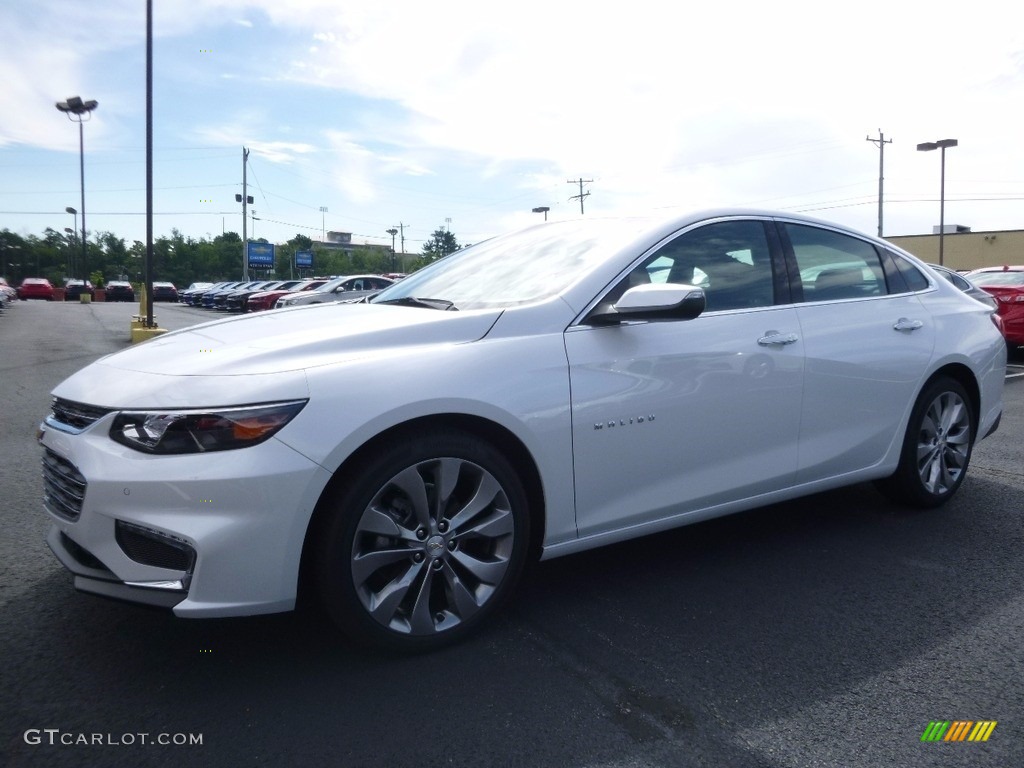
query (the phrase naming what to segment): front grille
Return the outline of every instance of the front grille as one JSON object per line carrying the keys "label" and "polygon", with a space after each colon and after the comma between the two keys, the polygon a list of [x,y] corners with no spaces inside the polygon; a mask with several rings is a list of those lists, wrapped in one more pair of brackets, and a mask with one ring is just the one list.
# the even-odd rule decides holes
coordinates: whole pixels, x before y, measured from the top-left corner
{"label": "front grille", "polygon": [[84,429],[112,411],[107,409],[58,398],[54,398],[51,406],[52,416],[56,421],[79,430]]}
{"label": "front grille", "polygon": [[145,565],[179,571],[191,572],[196,556],[195,550],[187,544],[155,531],[118,520],[115,527],[115,536],[118,544],[128,557],[134,561]]}
{"label": "front grille", "polygon": [[87,486],[87,482],[75,466],[49,449],[45,449],[42,461],[42,470],[44,486],[44,503],[51,512],[69,521],[76,521],[80,515]]}

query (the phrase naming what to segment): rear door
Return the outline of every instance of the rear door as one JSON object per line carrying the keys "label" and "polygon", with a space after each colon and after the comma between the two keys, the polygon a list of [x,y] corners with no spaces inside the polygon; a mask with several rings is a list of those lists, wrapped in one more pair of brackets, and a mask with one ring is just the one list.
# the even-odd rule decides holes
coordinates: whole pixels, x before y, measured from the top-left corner
{"label": "rear door", "polygon": [[898,270],[886,269],[886,256],[868,240],[822,226],[781,221],[779,225],[790,268],[806,362],[797,483],[837,476],[873,466],[880,462],[894,441],[903,438],[899,428],[914,400],[932,356],[935,338],[934,325],[916,291],[929,289],[928,281],[908,261],[903,264],[918,277],[911,286]]}

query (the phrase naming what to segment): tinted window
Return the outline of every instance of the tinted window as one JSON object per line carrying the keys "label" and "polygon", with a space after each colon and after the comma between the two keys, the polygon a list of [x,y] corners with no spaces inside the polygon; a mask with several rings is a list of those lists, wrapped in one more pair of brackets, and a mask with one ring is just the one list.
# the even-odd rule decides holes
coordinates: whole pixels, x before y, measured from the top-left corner
{"label": "tinted window", "polygon": [[759,221],[736,220],[714,223],[687,232],[658,249],[614,288],[608,298],[614,301],[629,288],[643,283],[664,282],[694,285],[704,288],[707,300],[707,312],[773,305],[774,300],[771,255],[763,224]]}
{"label": "tinted window", "polygon": [[868,242],[840,233],[804,225],[784,224],[792,245],[805,302],[861,298],[888,293],[880,258],[874,247]]}
{"label": "tinted window", "polygon": [[[917,267],[899,255],[890,251],[889,254],[893,262],[906,283],[907,287],[910,291],[919,291],[927,289],[929,285],[927,278],[923,275]],[[956,283],[952,279],[947,277],[952,282]]]}

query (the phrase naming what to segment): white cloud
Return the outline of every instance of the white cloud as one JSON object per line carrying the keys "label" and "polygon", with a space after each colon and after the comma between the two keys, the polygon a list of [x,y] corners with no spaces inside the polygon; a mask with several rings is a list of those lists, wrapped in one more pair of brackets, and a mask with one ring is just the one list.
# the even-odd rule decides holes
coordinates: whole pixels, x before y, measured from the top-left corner
{"label": "white cloud", "polygon": [[[313,189],[326,184],[354,205],[424,206],[423,180],[435,185],[434,209],[460,206],[464,225],[486,229],[523,216],[502,207],[544,205],[569,213],[572,178],[593,178],[587,212],[748,202],[793,207],[863,202],[877,190],[877,149],[863,139],[880,128],[897,141],[887,148],[887,191],[895,200],[887,216],[922,230],[932,206],[895,201],[935,197],[936,158],[912,151],[916,142],[956,135],[962,143],[949,158],[950,189],[1010,192],[1024,155],[1017,136],[1024,113],[1024,8],[986,0],[966,6],[943,1],[833,6],[802,0],[674,6],[648,0],[617,7],[573,0],[527,0],[500,6],[467,1],[337,0],[165,0],[157,4],[156,34],[167,52],[183,40],[205,40],[220,53],[226,41],[253,40],[216,60],[226,91],[199,123],[217,126],[194,132],[202,142],[251,147],[273,165],[291,165]],[[21,143],[73,151],[76,137],[52,115],[52,100],[76,93],[93,98],[109,73],[97,70],[97,58],[140,47],[143,14],[135,0],[85,5],[73,0],[41,0],[29,7],[0,9],[7,48],[0,55],[0,80],[18,108],[0,113],[0,147]],[[89,138],[98,144],[123,132],[116,94],[104,95]],[[833,208],[838,217],[871,230],[874,207]],[[307,96],[300,110],[284,105],[286,91]],[[182,77],[180,65],[166,55],[159,66]],[[988,204],[985,217],[1003,208]]]}

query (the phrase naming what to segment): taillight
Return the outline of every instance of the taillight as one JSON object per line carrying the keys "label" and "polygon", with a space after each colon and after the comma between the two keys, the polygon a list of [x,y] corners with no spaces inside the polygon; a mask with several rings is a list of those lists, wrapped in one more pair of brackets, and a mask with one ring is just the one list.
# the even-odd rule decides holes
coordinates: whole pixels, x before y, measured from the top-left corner
{"label": "taillight", "polygon": [[990,317],[993,323],[1001,335],[1005,335],[1004,332],[1003,323],[1002,319],[1000,315],[996,313],[992,313]]}

